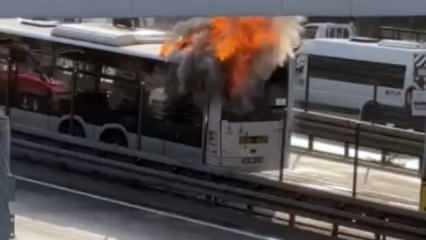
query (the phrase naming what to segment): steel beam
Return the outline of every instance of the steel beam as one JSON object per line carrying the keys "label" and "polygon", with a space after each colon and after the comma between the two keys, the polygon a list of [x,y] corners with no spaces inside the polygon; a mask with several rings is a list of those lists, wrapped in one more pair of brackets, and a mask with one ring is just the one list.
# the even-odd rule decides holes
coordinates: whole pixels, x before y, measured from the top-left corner
{"label": "steel beam", "polygon": [[424,15],[424,10],[426,7],[426,1],[422,0],[408,0],[404,1],[396,0],[278,0],[181,0],[158,0],[154,1],[148,0],[93,0],[89,1],[83,0],[3,0],[0,10],[0,17],[15,17],[19,16],[24,17],[38,16],[55,17],[131,17],[154,16],[202,16],[225,15],[265,15],[269,16],[284,15],[329,16],[359,17],[371,16],[375,17],[382,16],[413,16]]}

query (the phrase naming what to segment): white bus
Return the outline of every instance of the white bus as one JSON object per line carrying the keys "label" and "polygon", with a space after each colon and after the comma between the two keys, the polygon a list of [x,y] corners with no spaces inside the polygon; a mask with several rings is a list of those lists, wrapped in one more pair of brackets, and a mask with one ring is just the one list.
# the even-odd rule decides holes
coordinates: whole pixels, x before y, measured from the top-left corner
{"label": "white bus", "polygon": [[296,100],[303,108],[320,109],[357,114],[363,120],[386,124],[392,124],[398,127],[407,128],[422,129],[422,124],[418,125],[418,119],[411,117],[410,108],[413,89],[423,88],[423,79],[418,73],[425,68],[426,56],[426,49],[423,43],[389,40],[379,40],[360,38],[352,39],[315,39],[305,41],[301,54],[298,60],[300,76],[296,84]]}
{"label": "white bus", "polygon": [[[7,106],[14,128],[43,131],[53,134],[68,134],[82,139],[81,141],[101,142],[116,147],[122,147],[161,155],[191,164],[203,164],[237,170],[250,171],[278,168],[281,154],[282,128],[281,111],[274,112],[274,99],[263,99],[264,104],[249,114],[236,115],[229,111],[221,99],[212,99],[206,111],[193,103],[191,96],[181,96],[173,102],[168,102],[164,92],[168,81],[174,81],[173,77],[159,79],[156,73],[168,71],[174,66],[160,57],[161,43],[167,33],[148,29],[139,29],[133,30],[119,29],[105,23],[51,24],[30,24],[14,19],[0,20],[0,52],[3,56],[0,63],[0,103]],[[272,77],[269,85],[282,85],[281,77]]]}

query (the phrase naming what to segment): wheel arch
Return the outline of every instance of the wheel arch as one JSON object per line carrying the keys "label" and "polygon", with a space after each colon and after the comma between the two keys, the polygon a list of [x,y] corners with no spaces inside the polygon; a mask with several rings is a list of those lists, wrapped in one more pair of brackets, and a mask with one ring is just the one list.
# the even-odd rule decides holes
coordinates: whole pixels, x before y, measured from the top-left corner
{"label": "wheel arch", "polygon": [[88,129],[86,124],[84,120],[79,116],[73,116],[73,117],[70,115],[63,115],[58,122],[57,127],[56,125],[56,129],[59,133],[61,128],[61,127],[65,122],[69,121],[73,121],[77,122],[82,129],[83,131],[83,137],[87,137],[88,135]]}
{"label": "wheel arch", "polygon": [[128,145],[129,147],[129,137],[128,132],[125,127],[119,124],[114,123],[112,124],[105,124],[99,131],[97,136],[97,140],[101,142],[104,142],[104,138],[106,134],[111,133],[116,133],[121,134],[125,141],[127,147]]}

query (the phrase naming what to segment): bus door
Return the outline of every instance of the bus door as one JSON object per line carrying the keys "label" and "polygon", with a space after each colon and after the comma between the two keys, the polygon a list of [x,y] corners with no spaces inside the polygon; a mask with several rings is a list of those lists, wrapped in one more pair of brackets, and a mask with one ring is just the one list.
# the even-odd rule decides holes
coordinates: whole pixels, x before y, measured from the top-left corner
{"label": "bus door", "polygon": [[173,158],[178,159],[181,161],[193,163],[195,161],[199,161],[201,155],[199,150],[202,144],[202,111],[199,106],[195,104],[192,95],[179,96],[180,97],[174,101],[170,101],[166,107],[165,123],[164,126],[167,130],[166,137],[169,141],[166,142],[166,149],[167,155]]}
{"label": "bus door", "polygon": [[180,161],[192,163],[201,160],[202,130],[202,109],[194,102],[194,98],[190,93],[181,95],[168,93],[175,90],[177,80],[175,77],[176,68],[163,63],[155,62],[151,71],[146,73],[144,77],[144,83],[143,104],[141,116],[142,151],[154,152]]}
{"label": "bus door", "polygon": [[202,138],[203,146],[203,163],[208,165],[217,166],[222,166],[222,134],[221,130],[222,112],[222,99],[218,96],[213,98],[209,99],[208,105],[205,107],[203,117],[203,134]]}

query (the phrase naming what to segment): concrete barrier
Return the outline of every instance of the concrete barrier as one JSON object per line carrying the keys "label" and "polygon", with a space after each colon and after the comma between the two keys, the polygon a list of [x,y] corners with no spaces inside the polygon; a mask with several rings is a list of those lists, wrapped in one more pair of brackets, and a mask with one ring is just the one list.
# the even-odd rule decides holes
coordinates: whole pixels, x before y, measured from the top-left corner
{"label": "concrete barrier", "polygon": [[0,113],[0,240],[9,239],[12,235],[12,230],[11,217],[9,207],[9,202],[11,198],[12,189],[10,189],[11,184],[10,177],[10,128],[9,121],[8,117]]}

